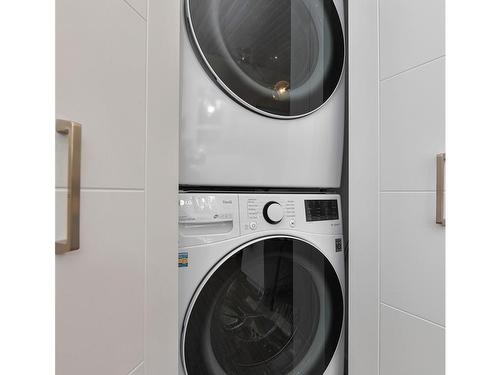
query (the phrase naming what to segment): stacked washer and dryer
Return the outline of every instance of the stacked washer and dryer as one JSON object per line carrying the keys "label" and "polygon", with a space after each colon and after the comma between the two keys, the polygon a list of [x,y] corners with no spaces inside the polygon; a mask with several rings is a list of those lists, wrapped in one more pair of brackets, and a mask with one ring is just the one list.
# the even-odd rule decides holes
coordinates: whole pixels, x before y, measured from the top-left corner
{"label": "stacked washer and dryer", "polygon": [[182,51],[179,224],[179,336],[180,348],[179,375],[342,375],[344,371],[345,288],[341,197],[333,192],[340,187],[343,147],[345,83],[343,71],[345,54],[343,0],[183,0],[185,26],[182,31]]}

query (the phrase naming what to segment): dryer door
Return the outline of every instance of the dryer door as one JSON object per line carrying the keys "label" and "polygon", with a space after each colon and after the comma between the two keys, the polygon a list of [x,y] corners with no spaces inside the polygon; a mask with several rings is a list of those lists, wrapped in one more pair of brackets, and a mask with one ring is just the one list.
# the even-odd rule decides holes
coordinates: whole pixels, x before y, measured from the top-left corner
{"label": "dryer door", "polygon": [[221,87],[238,102],[259,113],[273,117],[292,118],[304,116],[318,109],[330,98],[340,81],[344,62],[344,39],[340,17],[332,0],[186,0],[186,16],[193,45],[205,67]]}
{"label": "dryer door", "polygon": [[331,264],[318,249],[303,241],[287,237],[274,237],[257,240],[237,250],[213,270],[198,289],[187,315],[183,335],[183,360],[187,375],[248,375],[323,374],[334,354],[341,334],[343,318],[343,297],[340,282]]}

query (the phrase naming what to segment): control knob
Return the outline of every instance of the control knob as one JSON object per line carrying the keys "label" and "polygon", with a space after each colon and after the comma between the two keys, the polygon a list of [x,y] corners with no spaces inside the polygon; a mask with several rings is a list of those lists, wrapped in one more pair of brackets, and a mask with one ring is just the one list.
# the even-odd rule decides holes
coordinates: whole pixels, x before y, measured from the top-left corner
{"label": "control knob", "polygon": [[284,215],[283,210],[283,209],[279,203],[274,201],[271,201],[266,204],[263,209],[263,215],[266,221],[271,224],[278,224],[282,220]]}

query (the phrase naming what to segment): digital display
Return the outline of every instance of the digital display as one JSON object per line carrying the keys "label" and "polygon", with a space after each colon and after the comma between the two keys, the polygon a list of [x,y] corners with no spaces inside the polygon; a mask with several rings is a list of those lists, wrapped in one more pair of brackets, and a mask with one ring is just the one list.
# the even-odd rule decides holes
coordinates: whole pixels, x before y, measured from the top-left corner
{"label": "digital display", "polygon": [[338,204],[337,200],[305,200],[306,222],[314,221],[339,220]]}

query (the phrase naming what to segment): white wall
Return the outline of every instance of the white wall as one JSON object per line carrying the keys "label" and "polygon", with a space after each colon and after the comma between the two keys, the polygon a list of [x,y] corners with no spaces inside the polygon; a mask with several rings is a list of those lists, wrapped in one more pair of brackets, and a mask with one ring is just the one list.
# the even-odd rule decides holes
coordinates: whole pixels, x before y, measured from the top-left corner
{"label": "white wall", "polygon": [[177,206],[178,184],[179,125],[180,97],[179,93],[180,51],[180,1],[148,0],[149,9],[148,20],[148,85],[146,171],[146,316],[145,343],[145,373],[149,375],[177,373],[179,352],[177,308],[178,300],[177,276],[178,238],[177,232],[178,224]]}
{"label": "white wall", "polygon": [[348,4],[349,44],[349,190],[349,287],[348,367],[350,375],[378,375],[379,319],[379,230],[378,226],[379,212],[379,111],[378,26],[378,4],[376,0],[350,0]]}

